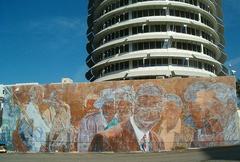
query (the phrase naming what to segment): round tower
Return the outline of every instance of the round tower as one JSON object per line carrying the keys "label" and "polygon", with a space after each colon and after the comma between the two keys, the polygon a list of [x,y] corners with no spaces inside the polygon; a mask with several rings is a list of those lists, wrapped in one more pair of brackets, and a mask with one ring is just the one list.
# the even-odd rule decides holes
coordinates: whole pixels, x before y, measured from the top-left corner
{"label": "round tower", "polygon": [[86,78],[91,81],[121,80],[124,79],[150,79],[166,77],[187,77],[191,76],[210,77],[228,74],[223,66],[227,56],[224,52],[224,30],[222,18],[222,9],[221,0],[89,0],[88,13],[88,30],[87,32],[88,42],[86,47],[89,54],[86,60],[86,62],[90,69],[86,74]]}

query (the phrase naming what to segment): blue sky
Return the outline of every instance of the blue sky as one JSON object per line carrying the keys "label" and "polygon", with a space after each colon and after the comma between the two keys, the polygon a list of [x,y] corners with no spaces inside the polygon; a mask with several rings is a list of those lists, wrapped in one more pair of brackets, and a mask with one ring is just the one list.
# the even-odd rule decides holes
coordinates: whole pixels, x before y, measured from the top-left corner
{"label": "blue sky", "polygon": [[[87,0],[0,0],[0,63],[1,67],[0,84],[9,84],[29,82],[47,83],[60,82],[62,77],[70,77],[76,82],[83,82],[87,81],[84,75],[88,68],[85,63],[85,59],[87,55],[85,48],[86,42],[86,34],[87,26],[86,22],[87,14]],[[227,64],[232,63],[232,68],[238,71],[238,76],[240,76],[240,34],[239,30],[240,24],[240,9],[239,0],[223,0],[226,46],[226,51],[229,55]]]}

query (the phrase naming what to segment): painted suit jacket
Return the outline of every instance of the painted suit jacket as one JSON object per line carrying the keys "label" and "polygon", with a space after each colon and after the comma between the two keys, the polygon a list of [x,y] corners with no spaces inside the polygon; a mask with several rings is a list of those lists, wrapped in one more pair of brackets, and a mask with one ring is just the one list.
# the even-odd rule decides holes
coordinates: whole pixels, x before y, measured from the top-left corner
{"label": "painted suit jacket", "polygon": [[81,120],[80,124],[79,128],[80,127],[78,134],[78,151],[81,152],[87,152],[88,150],[88,148],[91,142],[94,137],[94,135],[101,131],[104,131],[104,122],[103,124],[101,113],[97,112],[95,112],[87,115]]}
{"label": "painted suit jacket", "polygon": [[[106,131],[100,132],[94,136],[94,137],[90,145],[88,150],[91,152],[100,152],[109,151],[120,152],[137,151],[141,151],[138,141],[131,123],[130,120],[126,120],[128,121],[122,122],[118,125]],[[149,132],[150,142],[150,151],[154,151],[155,152],[160,150],[164,150],[164,146],[163,141],[158,138],[156,134],[152,131]]]}

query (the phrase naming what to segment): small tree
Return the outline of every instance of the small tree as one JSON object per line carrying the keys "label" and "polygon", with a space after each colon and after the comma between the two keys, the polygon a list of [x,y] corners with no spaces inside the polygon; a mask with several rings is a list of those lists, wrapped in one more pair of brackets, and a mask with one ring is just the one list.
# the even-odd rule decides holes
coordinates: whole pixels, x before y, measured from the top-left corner
{"label": "small tree", "polygon": [[236,90],[238,99],[237,103],[238,101],[237,105],[238,103],[238,108],[240,108],[240,79],[237,79],[236,86]]}
{"label": "small tree", "polygon": [[237,96],[240,98],[240,79],[238,79],[236,85]]}

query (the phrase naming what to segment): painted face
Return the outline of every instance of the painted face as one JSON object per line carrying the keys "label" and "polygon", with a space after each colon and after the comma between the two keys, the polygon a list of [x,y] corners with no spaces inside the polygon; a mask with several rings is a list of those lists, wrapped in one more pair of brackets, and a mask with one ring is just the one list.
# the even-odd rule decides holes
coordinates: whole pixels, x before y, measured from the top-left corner
{"label": "painted face", "polygon": [[44,93],[43,89],[40,88],[42,87],[32,87],[29,91],[30,101],[34,103],[38,103],[37,104],[41,103],[44,97]]}
{"label": "painted face", "polygon": [[128,101],[120,100],[122,101],[120,101],[116,103],[117,105],[116,104],[117,108],[117,112],[119,116],[120,120],[121,121],[122,121],[129,118],[131,114],[131,110],[132,104]]}
{"label": "painted face", "polygon": [[189,107],[194,121],[197,128],[202,128],[206,126],[204,125],[208,125],[211,128],[207,128],[209,129],[213,132],[217,132],[221,130],[222,130],[221,125],[221,111],[222,103],[215,97],[215,93],[211,91],[202,91],[197,94],[197,98]]}
{"label": "painted face", "polygon": [[202,109],[201,109],[199,104],[195,102],[194,103],[190,103],[189,107],[192,118],[197,128],[202,128],[203,126],[203,125],[202,121],[204,117],[203,116]]}
{"label": "painted face", "polygon": [[162,111],[163,107],[161,103],[161,97],[157,96],[144,95],[138,97],[138,101],[134,111],[134,118],[136,123],[139,128],[147,131],[151,129],[159,120],[160,122],[160,112]]}
{"label": "painted face", "polygon": [[114,116],[115,115],[115,111],[114,102],[112,101],[109,101],[105,102],[105,103],[102,110],[103,110],[103,114],[105,118],[107,121],[108,122],[110,122]]}
{"label": "painted face", "polygon": [[214,119],[209,119],[208,122],[210,126],[211,131],[215,133],[222,132],[223,130],[223,129],[218,119],[216,119],[212,118]]}
{"label": "painted face", "polygon": [[86,103],[86,107],[89,108],[95,107],[93,106],[95,101],[97,100],[94,99],[88,99]]}
{"label": "painted face", "polygon": [[180,118],[182,112],[182,108],[177,106],[174,102],[168,102],[166,105],[162,116],[164,117],[162,118],[165,118],[167,122],[167,126],[168,130],[169,130],[173,129],[176,125],[177,123]]}
{"label": "painted face", "polygon": [[228,121],[226,120],[228,120],[232,117],[233,117],[235,113],[237,113],[236,103],[233,101],[228,101],[225,108],[222,110],[224,110],[223,113],[220,114],[223,116],[224,120],[225,123],[224,124]]}

